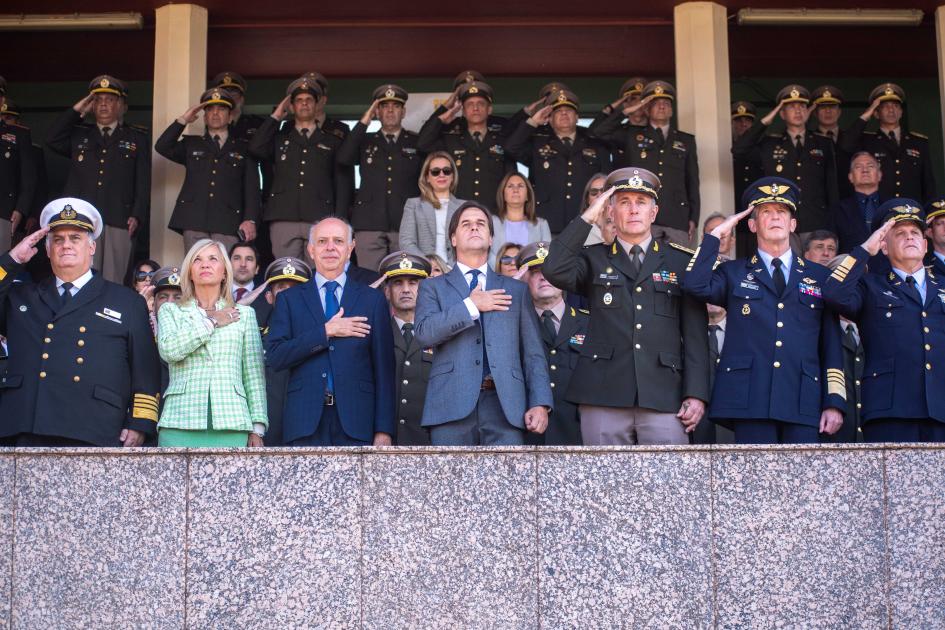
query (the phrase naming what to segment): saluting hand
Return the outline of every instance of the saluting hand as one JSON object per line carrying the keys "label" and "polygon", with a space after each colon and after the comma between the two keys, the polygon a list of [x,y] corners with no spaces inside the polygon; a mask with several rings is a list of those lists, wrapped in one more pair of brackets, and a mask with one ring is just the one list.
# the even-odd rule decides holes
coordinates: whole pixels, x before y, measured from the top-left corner
{"label": "saluting hand", "polygon": [[530,126],[536,127],[547,124],[551,117],[553,106],[549,105],[546,105],[530,116],[527,122]]}
{"label": "saluting hand", "polygon": [[894,219],[890,219],[877,229],[871,235],[862,245],[863,249],[867,251],[872,256],[878,254],[887,234],[896,221]]}
{"label": "saluting hand", "polygon": [[197,120],[199,112],[205,107],[204,102],[191,107],[180,116],[177,120],[180,123],[185,125],[193,123]]}
{"label": "saluting hand", "polygon": [[378,106],[379,106],[379,100],[374,100],[370,106],[360,120],[361,123],[366,126],[375,118]]}
{"label": "saluting hand", "polygon": [[17,264],[26,264],[38,251],[36,244],[45,237],[50,228],[46,227],[39,230],[22,239],[10,252],[10,255]]}
{"label": "saluting hand", "polygon": [[581,216],[584,221],[592,225],[597,224],[602,214],[608,206],[609,200],[614,193],[616,188],[612,186],[597,197]]}
{"label": "saluting hand", "polygon": [[882,101],[882,97],[878,97],[873,100],[868,108],[864,112],[860,117],[862,120],[867,121],[872,117],[878,108]]}
{"label": "saluting hand", "polygon": [[740,220],[752,213],[752,207],[741,212],[729,216],[721,223],[714,228],[710,233],[713,236],[720,238],[724,234],[730,234]]}
{"label": "saluting hand", "polygon": [[83,117],[89,113],[93,106],[95,95],[90,93],[77,102],[72,108]]}
{"label": "saluting hand", "polygon": [[762,124],[766,126],[770,125],[783,107],[785,102],[780,101],[771,112],[761,119]]}
{"label": "saluting hand", "polygon": [[451,104],[452,96],[444,105],[448,110],[439,116],[440,121],[444,124],[448,124],[458,117],[462,109],[462,103],[455,99]]}
{"label": "saluting hand", "polygon": [[548,410],[543,406],[538,406],[530,408],[526,412],[524,418],[526,429],[531,432],[541,434],[546,430],[549,421]]}
{"label": "saluting hand", "polygon": [[[648,105],[654,99],[656,95],[650,95],[633,104],[626,107],[623,110],[624,115],[628,116],[642,109]],[[629,100],[629,96],[624,100]]]}
{"label": "saluting hand", "polygon": [[279,104],[273,112],[271,116],[278,121],[282,121],[288,115],[290,102],[291,100],[291,95],[287,95]]}
{"label": "saluting hand", "polygon": [[337,337],[353,337],[362,338],[367,337],[371,329],[371,325],[367,323],[368,317],[362,316],[344,317],[344,308],[340,308],[339,310],[325,325],[326,336],[330,338]]}
{"label": "saluting hand", "polygon": [[526,106],[522,109],[531,117],[540,107],[544,103],[546,99],[545,98],[541,98]]}
{"label": "saluting hand", "polygon": [[470,293],[469,297],[480,312],[480,313],[492,311],[508,311],[512,301],[512,296],[506,293],[505,289],[496,289],[484,291],[477,285],[475,289]]}

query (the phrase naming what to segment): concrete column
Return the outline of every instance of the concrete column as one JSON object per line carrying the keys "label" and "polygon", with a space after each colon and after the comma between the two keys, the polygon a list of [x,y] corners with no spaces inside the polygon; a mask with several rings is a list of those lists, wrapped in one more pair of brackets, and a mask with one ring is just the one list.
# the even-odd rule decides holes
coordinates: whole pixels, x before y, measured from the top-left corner
{"label": "concrete column", "polygon": [[675,54],[677,99],[676,106],[679,128],[696,136],[699,162],[702,218],[714,212],[732,213],[734,190],[731,148],[730,103],[731,97],[726,8],[713,2],[686,2],[675,7],[674,14]]}
{"label": "concrete column", "polygon": [[[192,4],[170,4],[156,9],[152,129],[155,140],[172,121],[198,100],[206,85],[207,39],[208,13],[206,8]],[[179,265],[184,255],[182,237],[166,228],[184,178],[183,168],[154,153],[152,171],[150,256],[164,265]],[[190,128],[190,133],[201,133],[202,129],[192,129],[203,124],[201,119]]]}
{"label": "concrete column", "polygon": [[939,85],[942,122],[943,131],[945,131],[945,5],[936,8],[934,16],[936,29],[937,51],[939,78]]}

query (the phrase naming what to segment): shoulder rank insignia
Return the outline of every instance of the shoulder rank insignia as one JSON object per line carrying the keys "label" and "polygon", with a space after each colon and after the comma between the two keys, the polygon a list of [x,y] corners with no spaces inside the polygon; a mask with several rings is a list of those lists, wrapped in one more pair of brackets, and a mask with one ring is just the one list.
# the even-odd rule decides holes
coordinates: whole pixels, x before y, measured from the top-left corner
{"label": "shoulder rank insignia", "polygon": [[589,309],[578,309],[579,312],[589,315],[590,313]]}
{"label": "shoulder rank insignia", "polygon": [[928,139],[928,136],[925,135],[921,133],[913,131],[909,131],[909,135],[917,137],[923,139]]}
{"label": "shoulder rank insignia", "polygon": [[695,255],[696,251],[687,247],[681,245],[671,241],[668,242],[670,247],[674,248],[678,250],[686,253],[690,255]]}

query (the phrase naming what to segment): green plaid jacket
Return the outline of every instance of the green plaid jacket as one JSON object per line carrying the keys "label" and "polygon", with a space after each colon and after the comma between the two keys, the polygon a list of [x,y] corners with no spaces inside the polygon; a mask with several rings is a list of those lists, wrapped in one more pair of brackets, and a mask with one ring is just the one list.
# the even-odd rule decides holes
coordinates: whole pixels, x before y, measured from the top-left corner
{"label": "green plaid jacket", "polygon": [[[208,331],[203,314],[195,304],[182,305],[167,303],[161,307],[158,316],[158,350],[169,367],[169,384],[164,396],[163,409],[158,427],[191,430],[215,429],[220,430],[252,431],[254,422],[268,425],[267,415],[263,350],[254,310],[246,306],[237,306],[241,317],[238,322]],[[212,419],[208,427],[208,408]]]}

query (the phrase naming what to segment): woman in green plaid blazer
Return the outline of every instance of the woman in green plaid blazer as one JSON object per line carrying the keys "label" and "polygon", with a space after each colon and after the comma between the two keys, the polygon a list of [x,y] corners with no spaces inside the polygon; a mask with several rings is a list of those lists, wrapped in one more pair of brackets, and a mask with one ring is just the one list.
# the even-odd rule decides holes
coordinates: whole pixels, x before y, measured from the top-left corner
{"label": "woman in green plaid blazer", "polygon": [[254,311],[251,307],[235,305],[232,299],[232,270],[224,245],[206,238],[197,242],[188,253],[181,267],[181,302],[164,304],[158,314],[158,348],[161,356],[168,364],[170,377],[159,424],[159,446],[214,447],[263,446],[262,438],[268,425],[267,419],[263,351]]}

